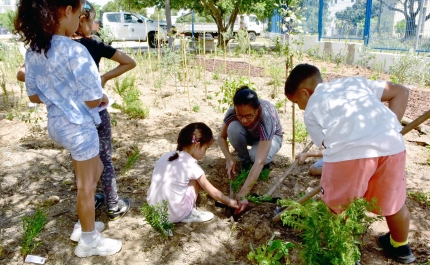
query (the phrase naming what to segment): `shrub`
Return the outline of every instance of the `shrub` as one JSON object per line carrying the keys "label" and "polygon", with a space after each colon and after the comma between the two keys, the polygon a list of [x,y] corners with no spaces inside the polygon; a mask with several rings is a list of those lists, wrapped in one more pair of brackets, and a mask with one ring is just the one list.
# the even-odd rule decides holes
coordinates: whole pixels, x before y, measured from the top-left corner
{"label": "shrub", "polygon": [[251,252],[246,257],[251,261],[256,261],[260,265],[279,265],[283,264],[280,262],[283,258],[285,264],[289,264],[289,249],[295,245],[289,242],[284,242],[280,239],[273,240],[274,236],[272,236],[267,243],[254,250],[252,244],[250,244]]}
{"label": "shrub", "polygon": [[165,200],[163,200],[163,203],[152,206],[145,202],[141,208],[141,212],[145,217],[146,221],[161,235],[166,238],[173,233],[174,229],[174,224],[168,220],[169,216],[168,211],[168,202]]}
{"label": "shrub", "polygon": [[21,251],[22,255],[24,256],[30,253],[43,242],[34,242],[34,240],[40,233],[44,227],[47,221],[47,215],[42,210],[38,209],[35,213],[29,216],[24,216],[22,219],[23,234],[22,238]]}
{"label": "shrub", "polygon": [[[233,106],[233,99],[234,95],[239,88],[243,86],[247,86],[251,89],[255,91],[256,87],[254,83],[247,78],[245,77],[239,77],[238,79],[228,80],[225,81],[223,85],[218,92],[215,92],[216,97],[217,96],[222,93],[222,99],[218,100],[219,105],[221,112],[225,112],[230,106]],[[228,106],[228,107],[222,106],[225,104],[229,105]]]}

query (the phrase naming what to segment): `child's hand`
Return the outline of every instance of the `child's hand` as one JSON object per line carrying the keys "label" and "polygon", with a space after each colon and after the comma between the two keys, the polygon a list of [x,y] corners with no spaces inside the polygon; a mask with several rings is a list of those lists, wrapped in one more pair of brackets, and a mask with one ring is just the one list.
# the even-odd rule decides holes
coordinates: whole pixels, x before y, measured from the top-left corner
{"label": "child's hand", "polygon": [[227,160],[226,163],[226,168],[228,177],[230,180],[235,173],[236,173],[235,170],[235,162],[232,160]]}
{"label": "child's hand", "polygon": [[249,203],[247,199],[245,198],[244,198],[240,201],[238,201],[239,205],[239,207],[235,210],[234,215],[239,214],[244,211],[247,207]]}
{"label": "child's hand", "polygon": [[105,78],[103,74],[102,76],[100,76],[102,89],[103,87],[104,89],[106,82],[109,80]]}
{"label": "child's hand", "polygon": [[305,162],[303,161],[305,161],[307,157],[307,153],[301,153],[297,155],[296,154],[296,159],[298,159],[298,163],[299,165],[301,164]]}
{"label": "child's hand", "polygon": [[229,206],[232,208],[236,208],[235,209],[239,208],[239,204],[237,200],[231,199],[230,200]]}
{"label": "child's hand", "polygon": [[103,106],[108,105],[109,101],[109,100],[106,94],[103,94],[100,106]]}

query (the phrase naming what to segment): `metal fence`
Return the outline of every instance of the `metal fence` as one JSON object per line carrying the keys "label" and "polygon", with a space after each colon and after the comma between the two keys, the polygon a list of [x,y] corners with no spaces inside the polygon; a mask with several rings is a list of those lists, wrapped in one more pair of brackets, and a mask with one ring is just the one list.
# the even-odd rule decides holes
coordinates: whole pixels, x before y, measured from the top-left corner
{"label": "metal fence", "polygon": [[412,49],[418,52],[430,52],[430,0],[315,0],[303,0],[302,13],[305,19],[302,24],[302,28],[305,34],[318,34],[320,39],[342,39],[361,40],[369,47],[373,49],[388,50],[402,50],[406,51]]}

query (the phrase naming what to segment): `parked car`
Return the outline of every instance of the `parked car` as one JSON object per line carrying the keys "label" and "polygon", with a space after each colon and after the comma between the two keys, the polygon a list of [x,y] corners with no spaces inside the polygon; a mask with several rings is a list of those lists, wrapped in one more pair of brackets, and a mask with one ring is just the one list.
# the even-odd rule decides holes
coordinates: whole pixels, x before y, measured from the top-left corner
{"label": "parked car", "polygon": [[152,48],[156,48],[159,42],[163,42],[167,40],[167,33],[165,27],[159,26],[158,27],[158,23],[154,23],[154,21],[146,19],[145,17],[141,15],[128,12],[105,12],[102,16],[102,25],[107,28],[112,32],[114,40],[120,41],[124,40],[129,41],[141,41],[148,42],[148,45]]}

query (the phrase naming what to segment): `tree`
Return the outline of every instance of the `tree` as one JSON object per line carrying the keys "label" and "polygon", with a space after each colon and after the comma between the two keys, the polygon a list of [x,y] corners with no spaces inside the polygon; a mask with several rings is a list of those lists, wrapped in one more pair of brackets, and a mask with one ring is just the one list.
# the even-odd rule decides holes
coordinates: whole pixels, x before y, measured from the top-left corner
{"label": "tree", "polygon": [[[318,31],[318,27],[319,5],[319,0],[303,0],[303,2],[298,4],[303,7],[302,11],[301,12],[302,16],[306,18],[306,19],[303,23],[303,31],[306,33],[317,33]],[[323,13],[323,25],[327,25],[331,20],[329,16],[330,13],[329,13],[328,9],[330,0],[324,0]]]}
{"label": "tree", "polygon": [[16,11],[10,10],[9,10],[5,13],[1,13],[0,16],[0,26],[1,26],[9,30],[9,32],[12,32],[14,30],[14,26],[13,22],[16,15]]}
{"label": "tree", "polygon": [[142,15],[146,16],[146,8],[141,5],[137,4],[138,1],[134,0],[112,0],[114,1],[110,1],[103,6],[102,8],[102,12],[117,12],[120,10],[138,13]]}
{"label": "tree", "polygon": [[[416,20],[422,5],[425,0],[395,0],[394,3],[388,3],[384,0],[384,5],[386,5],[388,9],[398,12],[402,13],[404,15],[406,23],[405,32],[404,38],[415,36],[417,27]],[[430,12],[428,15],[424,14],[424,22],[430,19]],[[402,9],[397,7],[398,4],[402,5]]]}
{"label": "tree", "polygon": [[[354,28],[358,30],[364,23],[365,18],[366,14],[366,0],[357,0],[351,7],[347,7],[345,10],[337,12],[335,15],[341,25],[348,27],[350,29]],[[371,18],[378,16],[379,12],[380,3],[376,1],[372,3],[372,7]]]}
{"label": "tree", "polygon": [[[224,33],[232,32],[234,24],[238,15],[241,14],[252,13],[256,14],[259,18],[270,17],[274,9],[279,6],[279,2],[275,0],[179,0],[170,2],[171,8],[178,9],[182,8],[189,9],[201,14],[205,13],[210,15],[216,23],[219,34],[219,40],[218,45],[225,46],[228,42],[229,38],[224,37]],[[132,5],[148,7],[152,6],[156,6],[160,8],[164,8],[165,4],[164,0],[129,0],[132,1]]]}

